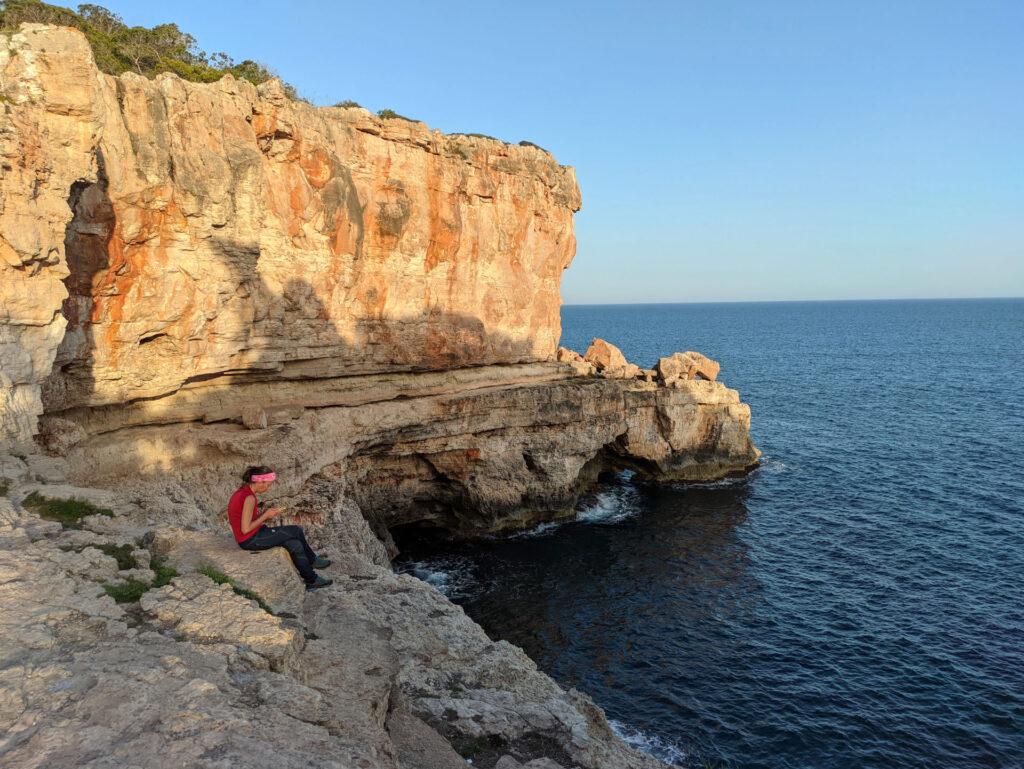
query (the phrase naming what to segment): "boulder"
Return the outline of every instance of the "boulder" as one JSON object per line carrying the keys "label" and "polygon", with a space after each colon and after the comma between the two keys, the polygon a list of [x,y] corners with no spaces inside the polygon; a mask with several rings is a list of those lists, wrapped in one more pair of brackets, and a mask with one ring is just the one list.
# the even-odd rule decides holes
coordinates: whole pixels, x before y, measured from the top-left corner
{"label": "boulder", "polygon": [[615,368],[607,368],[602,373],[606,378],[615,379],[632,379],[636,378],[640,375],[641,369],[634,364],[627,363],[623,366]]}
{"label": "boulder", "polygon": [[584,359],[589,362],[599,371],[625,369],[628,363],[620,349],[603,339],[594,338],[591,344],[584,355]]}
{"label": "boulder", "polygon": [[584,361],[584,357],[577,352],[573,350],[560,346],[557,350],[556,355],[556,361],[563,362]]}
{"label": "boulder", "polygon": [[262,408],[258,406],[245,406],[241,412],[241,420],[243,425],[249,429],[266,429],[268,425],[268,416],[266,411]]}
{"label": "boulder", "polygon": [[699,378],[714,382],[721,368],[719,363],[697,352],[688,351],[686,352],[677,352],[670,356],[660,358],[655,366],[659,380],[665,384],[669,384],[677,380],[686,380]]}

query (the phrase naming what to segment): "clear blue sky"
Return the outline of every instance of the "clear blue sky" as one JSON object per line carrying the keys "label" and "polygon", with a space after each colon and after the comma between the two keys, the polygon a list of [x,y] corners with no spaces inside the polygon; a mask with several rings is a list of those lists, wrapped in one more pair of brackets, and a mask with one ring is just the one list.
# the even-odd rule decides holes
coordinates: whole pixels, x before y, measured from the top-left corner
{"label": "clear blue sky", "polygon": [[446,131],[481,132],[511,141],[528,139],[550,149],[560,162],[576,166],[585,208],[577,217],[578,253],[562,284],[565,302],[690,301],[1024,295],[1024,1],[742,2],[430,2],[399,0],[378,3],[180,0],[172,4],[110,0],[103,4],[137,25],[173,21],[199,39],[202,48],[262,60],[317,104],[352,98],[371,109],[391,108]]}

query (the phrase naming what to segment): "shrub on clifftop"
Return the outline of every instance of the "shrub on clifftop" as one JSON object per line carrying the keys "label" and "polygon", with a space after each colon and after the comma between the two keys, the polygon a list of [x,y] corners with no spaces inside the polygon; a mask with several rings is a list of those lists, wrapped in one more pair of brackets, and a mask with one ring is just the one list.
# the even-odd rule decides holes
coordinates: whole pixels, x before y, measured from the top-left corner
{"label": "shrub on clifftop", "polygon": [[378,111],[376,115],[382,119],[397,119],[412,122],[419,122],[416,120],[400,114],[391,109],[384,108]]}
{"label": "shrub on clifftop", "polygon": [[[90,4],[79,5],[77,12],[35,0],[0,0],[0,31],[13,32],[24,22],[44,23],[72,27],[82,31],[90,43],[98,68],[105,73],[117,75],[130,71],[149,77],[164,72],[172,72],[186,80],[198,82],[214,82],[226,74],[258,84],[273,78],[273,73],[265,66],[250,59],[236,64],[225,52],[208,54],[198,48],[196,39],[173,24],[163,24],[150,28],[138,26],[130,27],[116,14],[98,5]],[[299,98],[295,87],[283,83],[285,92],[291,99]]]}

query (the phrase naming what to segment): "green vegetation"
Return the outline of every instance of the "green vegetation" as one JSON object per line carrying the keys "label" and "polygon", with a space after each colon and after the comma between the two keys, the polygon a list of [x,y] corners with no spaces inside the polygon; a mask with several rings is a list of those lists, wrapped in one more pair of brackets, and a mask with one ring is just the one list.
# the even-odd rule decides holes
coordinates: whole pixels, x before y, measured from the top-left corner
{"label": "green vegetation", "polygon": [[416,120],[400,114],[390,109],[381,109],[375,114],[382,119],[398,119],[410,122],[420,122]]}
{"label": "green vegetation", "polygon": [[[116,14],[98,5],[90,4],[79,5],[76,11],[35,0],[0,0],[0,31],[16,31],[21,22],[35,22],[73,27],[83,32],[91,45],[97,65],[105,73],[117,75],[130,71],[149,77],[164,72],[172,72],[187,80],[207,83],[217,81],[226,74],[258,84],[275,77],[266,66],[249,59],[236,63],[225,53],[206,53],[198,48],[196,39],[173,24],[161,24],[151,28],[138,26],[130,27]],[[286,94],[293,99],[299,99],[296,88],[283,83]]]}
{"label": "green vegetation", "polygon": [[499,737],[485,735],[476,737],[459,735],[451,739],[450,743],[455,750],[464,758],[471,759],[496,749],[502,747],[502,742]]}
{"label": "green vegetation", "polygon": [[178,572],[172,567],[167,565],[165,559],[159,556],[152,556],[150,562],[150,569],[154,572],[155,576],[152,586],[154,588],[159,588],[169,584],[174,577],[178,576]]}
{"label": "green vegetation", "polygon": [[200,573],[206,576],[217,584],[226,584],[230,585],[235,593],[240,596],[247,599],[256,601],[260,608],[269,614],[273,614],[270,608],[260,596],[252,591],[238,586],[232,579],[222,572],[212,566],[207,565],[196,570]]}
{"label": "green vegetation", "polygon": [[342,108],[360,108],[362,105],[355,101],[351,100],[345,100],[337,102],[332,106]]}
{"label": "green vegetation", "polygon": [[100,508],[89,502],[78,499],[54,499],[45,497],[33,491],[22,502],[23,506],[45,519],[59,522],[65,528],[82,529],[82,519],[87,516],[97,514],[112,517],[113,513],[110,509]]}
{"label": "green vegetation", "polygon": [[133,569],[138,567],[138,563],[132,552],[133,548],[129,545],[101,544],[94,546],[107,555],[114,558],[117,562],[119,570]]}
{"label": "green vegetation", "polygon": [[107,594],[113,598],[118,603],[130,603],[137,602],[145,592],[149,589],[148,585],[135,579],[128,579],[124,583],[115,585],[105,584],[103,588]]}
{"label": "green vegetation", "polygon": [[519,146],[532,147],[547,153],[550,154],[550,152],[543,147],[539,145],[532,142],[525,140],[519,141]]}
{"label": "green vegetation", "polygon": [[205,575],[217,584],[232,584],[231,578],[211,565],[205,565],[196,570],[201,574]]}
{"label": "green vegetation", "polygon": [[458,132],[450,135],[457,136],[462,136],[487,139],[497,141],[502,141],[493,136],[481,133],[464,133]]}
{"label": "green vegetation", "polygon": [[0,480],[0,496],[5,496],[10,489],[10,485],[9,481],[5,480]]}

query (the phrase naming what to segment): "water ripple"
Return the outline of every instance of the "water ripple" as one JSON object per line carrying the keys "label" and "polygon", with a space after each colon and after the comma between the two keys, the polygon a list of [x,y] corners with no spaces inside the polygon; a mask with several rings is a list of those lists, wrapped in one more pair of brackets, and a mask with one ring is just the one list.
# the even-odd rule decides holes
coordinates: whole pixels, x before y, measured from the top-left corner
{"label": "water ripple", "polygon": [[588,692],[606,709],[617,731],[634,745],[682,766],[814,769],[958,769],[1024,766],[1024,476],[1016,461],[1024,451],[1024,300],[971,302],[899,302],[565,308],[563,345],[581,348],[595,335],[620,344],[630,359],[646,365],[668,350],[698,349],[723,361],[722,377],[752,405],[754,437],[765,452],[763,466],[746,478],[699,486],[615,483],[586,501],[577,521],[535,530],[527,536],[411,555],[405,567],[453,596],[491,635],[520,645],[555,679]]}

